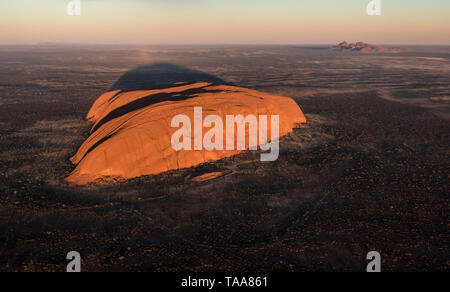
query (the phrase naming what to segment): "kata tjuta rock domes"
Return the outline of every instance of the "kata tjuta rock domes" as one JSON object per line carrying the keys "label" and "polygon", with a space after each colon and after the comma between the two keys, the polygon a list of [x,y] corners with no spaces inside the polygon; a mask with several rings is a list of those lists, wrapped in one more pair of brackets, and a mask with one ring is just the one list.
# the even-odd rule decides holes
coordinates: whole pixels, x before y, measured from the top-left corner
{"label": "kata tjuta rock domes", "polygon": [[404,51],[404,49],[398,48],[391,48],[373,45],[362,42],[353,43],[349,43],[345,41],[343,41],[337,45],[330,48],[330,50],[339,51],[349,51],[364,52],[371,53],[369,52],[386,53],[395,53],[399,52]]}
{"label": "kata tjuta rock domes", "polygon": [[[79,185],[102,181],[111,181],[134,178],[145,175],[157,174],[167,171],[192,167],[207,162],[217,160],[235,155],[252,146],[250,134],[250,122],[244,128],[246,144],[239,148],[237,123],[228,128],[229,116],[243,116],[268,117],[267,126],[267,141],[276,139],[290,133],[298,124],[305,123],[306,119],[298,105],[290,98],[278,96],[224,84],[215,84],[210,81],[221,82],[199,75],[193,79],[185,78],[182,74],[172,80],[165,78],[172,84],[154,89],[144,90],[142,84],[138,84],[137,91],[130,83],[125,90],[114,88],[98,98],[87,115],[87,119],[93,123],[90,137],[83,143],[71,160],[77,167],[66,180]],[[176,117],[183,117],[193,123],[173,124]],[[279,116],[277,137],[273,136],[276,120],[269,117]],[[256,120],[259,127],[258,135],[261,139],[261,129],[264,119]],[[207,147],[206,143],[208,135],[215,148]],[[174,142],[183,141],[182,148],[174,147]],[[229,138],[235,144],[236,148],[229,148]],[[215,117],[214,123],[207,121],[208,117]],[[152,82],[156,82],[157,76],[153,76]],[[262,145],[261,140],[256,140],[258,145]],[[183,136],[176,136],[180,131]],[[233,131],[234,137],[228,135]],[[202,120],[198,123],[199,115]],[[212,138],[211,133],[216,133]]]}

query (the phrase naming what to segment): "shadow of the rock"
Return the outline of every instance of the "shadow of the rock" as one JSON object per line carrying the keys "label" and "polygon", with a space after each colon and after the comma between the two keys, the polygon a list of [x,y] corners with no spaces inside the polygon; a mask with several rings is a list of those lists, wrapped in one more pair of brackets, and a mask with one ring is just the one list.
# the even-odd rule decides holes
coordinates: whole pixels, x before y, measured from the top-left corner
{"label": "shadow of the rock", "polygon": [[205,90],[210,86],[204,86],[206,87],[188,89],[181,92],[167,93],[157,93],[145,96],[134,101],[128,103],[112,111],[98,122],[92,129],[92,132],[94,132],[104,124],[112,120],[120,117],[134,111],[159,103],[166,101],[180,101],[195,97],[199,94],[204,93],[217,93],[221,91],[215,90]]}
{"label": "shadow of the rock", "polygon": [[173,84],[182,82],[186,83],[205,82],[216,84],[224,84],[231,85],[230,83],[226,82],[220,78],[204,72],[169,63],[157,63],[139,67],[127,72],[119,78],[119,80],[113,85],[112,90],[130,91],[155,89],[171,87]]}

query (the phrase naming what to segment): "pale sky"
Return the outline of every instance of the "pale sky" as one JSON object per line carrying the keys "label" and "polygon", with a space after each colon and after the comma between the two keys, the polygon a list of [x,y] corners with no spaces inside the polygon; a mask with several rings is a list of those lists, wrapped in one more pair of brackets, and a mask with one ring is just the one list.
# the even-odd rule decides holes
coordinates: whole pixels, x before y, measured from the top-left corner
{"label": "pale sky", "polygon": [[46,42],[67,43],[130,44],[330,44],[342,41],[361,41],[379,44],[435,44],[450,45],[450,0],[382,0],[382,16],[367,16],[366,7],[370,0],[126,0],[81,0],[81,16],[67,16],[66,7],[71,0],[0,0],[0,44],[29,44]]}

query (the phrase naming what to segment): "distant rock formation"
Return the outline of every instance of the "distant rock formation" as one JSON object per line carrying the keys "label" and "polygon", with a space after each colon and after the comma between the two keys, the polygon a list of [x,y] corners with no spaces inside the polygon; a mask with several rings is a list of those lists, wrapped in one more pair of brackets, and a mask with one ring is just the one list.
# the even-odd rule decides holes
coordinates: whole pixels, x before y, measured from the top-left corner
{"label": "distant rock formation", "polygon": [[366,52],[370,52],[391,53],[395,53],[404,51],[404,49],[400,48],[391,48],[376,46],[362,42],[353,43],[349,43],[345,41],[344,41],[335,46],[334,46],[329,50],[338,51],[347,51]]}
{"label": "distant rock formation", "polygon": [[[184,115],[194,121],[194,107],[202,107],[205,114],[219,116],[225,121],[227,115],[257,116],[264,115],[279,115],[279,138],[289,133],[299,124],[307,122],[304,115],[293,99],[260,92],[255,90],[220,84],[212,84],[208,82],[177,82],[163,88],[143,90],[140,81],[138,90],[130,90],[128,85],[125,90],[116,89],[99,96],[86,118],[93,123],[91,134],[71,160],[77,167],[66,180],[77,185],[106,181],[114,181],[161,173],[166,171],[192,167],[203,163],[217,160],[239,154],[243,150],[174,150],[171,143],[173,134],[178,128],[172,128],[171,121],[175,116]],[[223,138],[228,134],[223,128]],[[249,141],[248,131],[246,131],[246,141]],[[271,129],[268,124],[269,140]],[[199,181],[208,178],[198,178]]]}

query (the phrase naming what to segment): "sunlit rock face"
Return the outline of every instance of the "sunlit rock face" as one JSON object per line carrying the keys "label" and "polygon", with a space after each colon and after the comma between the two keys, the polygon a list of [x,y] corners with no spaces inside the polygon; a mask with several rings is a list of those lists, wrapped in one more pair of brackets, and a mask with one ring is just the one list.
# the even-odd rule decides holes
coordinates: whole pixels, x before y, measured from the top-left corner
{"label": "sunlit rock face", "polygon": [[[229,115],[255,116],[268,115],[267,130],[268,140],[271,140],[271,116],[279,115],[279,137],[285,136],[306,120],[299,106],[290,98],[268,94],[253,90],[226,85],[217,85],[206,82],[178,82],[162,88],[147,90],[113,90],[104,94],[98,98],[87,115],[87,119],[93,123],[90,137],[85,141],[71,160],[77,167],[66,180],[71,183],[80,185],[97,182],[122,180],[196,166],[203,163],[217,160],[235,155],[245,150],[239,149],[227,150],[225,145],[223,150],[208,150],[202,145],[199,151],[195,144],[195,128],[200,126],[195,124],[194,108],[201,108],[203,117],[213,115],[220,117],[224,124],[220,130],[225,142],[227,137],[225,122]],[[192,120],[190,136],[190,149],[175,150],[172,143],[174,133],[181,127],[173,127],[173,118],[182,114]],[[249,149],[249,127],[245,128],[245,149]],[[208,132],[215,124],[205,127],[201,121],[202,135]],[[239,136],[236,131],[235,140]]]}

